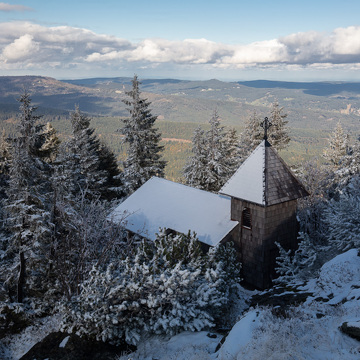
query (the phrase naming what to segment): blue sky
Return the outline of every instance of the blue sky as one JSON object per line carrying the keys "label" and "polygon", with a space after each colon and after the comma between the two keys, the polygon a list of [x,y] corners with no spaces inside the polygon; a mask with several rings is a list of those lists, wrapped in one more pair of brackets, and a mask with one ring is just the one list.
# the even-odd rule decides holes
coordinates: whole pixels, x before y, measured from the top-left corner
{"label": "blue sky", "polygon": [[268,1],[186,0],[174,2],[161,0],[140,1],[106,0],[100,1],[86,0],[20,0],[0,2],[0,75],[18,75],[33,74],[64,78],[124,76],[132,76],[135,72],[141,77],[170,77],[174,78],[239,80],[262,79],[307,81],[328,80],[345,80],[360,81],[360,0],[328,1]]}

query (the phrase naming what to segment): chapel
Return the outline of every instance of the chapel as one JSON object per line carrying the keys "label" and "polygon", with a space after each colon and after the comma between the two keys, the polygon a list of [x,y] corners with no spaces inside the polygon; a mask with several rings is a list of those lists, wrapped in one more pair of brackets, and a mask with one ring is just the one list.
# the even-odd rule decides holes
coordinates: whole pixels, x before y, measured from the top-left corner
{"label": "chapel", "polygon": [[195,232],[204,249],[230,241],[234,243],[238,258],[242,265],[242,277],[245,283],[259,289],[270,288],[275,275],[276,259],[278,255],[277,243],[288,250],[297,248],[298,227],[296,217],[297,199],[307,196],[308,192],[269,143],[265,132],[264,139],[244,162],[217,194],[208,192],[160,178],[153,177],[118,206],[111,215],[111,221],[122,221],[127,230],[153,241],[160,227],[170,232],[181,233]]}

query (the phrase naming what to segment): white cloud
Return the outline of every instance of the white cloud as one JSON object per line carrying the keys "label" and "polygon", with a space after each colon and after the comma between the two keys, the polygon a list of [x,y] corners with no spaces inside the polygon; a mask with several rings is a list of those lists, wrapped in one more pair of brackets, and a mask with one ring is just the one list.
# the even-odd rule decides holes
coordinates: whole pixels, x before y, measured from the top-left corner
{"label": "white cloud", "polygon": [[333,47],[334,53],[344,55],[359,55],[360,51],[360,26],[356,27],[352,26],[347,28],[339,28],[334,30],[333,35]]}
{"label": "white cloud", "polygon": [[36,53],[39,49],[39,43],[33,41],[33,35],[26,34],[16,39],[12,43],[8,45],[4,48],[2,53],[3,57],[8,62],[15,62],[23,60],[31,57],[36,55]]}
{"label": "white cloud", "polygon": [[222,58],[218,59],[218,64],[224,67],[229,66],[242,67],[247,65],[266,64],[282,63],[288,59],[286,47],[277,40],[272,40],[270,41],[258,42],[243,46],[234,46],[232,50],[230,55]]}
{"label": "white cloud", "polygon": [[360,26],[354,26],[336,29],[331,33],[309,32],[293,34],[277,39],[256,42],[245,45],[231,45],[213,42],[206,39],[185,39],[181,41],[172,41],[164,39],[145,39],[137,43],[132,43],[124,39],[102,34],[98,34],[86,29],[76,28],[68,26],[47,27],[29,22],[14,21],[0,24],[0,70],[9,68],[9,64],[20,69],[28,69],[32,67],[37,69],[62,68],[89,68],[93,67],[112,69],[123,67],[135,66],[139,68],[153,68],[159,65],[180,66],[184,67],[189,66],[224,69],[269,68],[318,68],[328,69],[332,67],[347,69],[356,69],[360,61]]}
{"label": "white cloud", "polygon": [[6,3],[0,2],[0,11],[8,12],[13,11],[32,11],[32,9],[28,7],[21,5],[14,5]]}

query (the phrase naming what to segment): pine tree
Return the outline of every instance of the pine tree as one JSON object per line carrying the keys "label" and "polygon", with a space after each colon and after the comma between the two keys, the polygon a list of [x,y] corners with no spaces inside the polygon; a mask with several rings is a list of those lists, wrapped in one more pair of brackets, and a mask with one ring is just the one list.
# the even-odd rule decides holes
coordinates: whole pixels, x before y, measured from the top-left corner
{"label": "pine tree", "polygon": [[224,132],[224,127],[220,125],[220,119],[217,111],[215,111],[209,121],[210,129],[205,132],[199,128],[195,130],[193,138],[193,146],[192,150],[193,154],[188,160],[184,170],[184,176],[188,185],[201,189],[214,192],[218,191],[221,187],[233,173],[239,161],[239,155],[236,143],[236,132],[232,131],[228,132]]}
{"label": "pine tree", "polygon": [[349,134],[345,133],[342,127],[340,122],[338,122],[332,134],[330,135],[328,147],[324,149],[323,156],[333,167],[338,168],[341,166],[342,161],[344,161],[349,151]]}
{"label": "pine tree", "polygon": [[229,178],[236,171],[241,163],[242,159],[242,154],[241,150],[239,137],[235,128],[233,128],[226,131],[224,138],[225,152],[224,150],[227,161],[229,170]]}
{"label": "pine tree", "polygon": [[90,126],[90,118],[80,112],[77,106],[71,116],[72,134],[69,140],[62,144],[57,157],[53,164],[54,168],[53,183],[54,193],[54,201],[52,210],[54,226],[53,236],[54,250],[51,260],[56,274],[57,291],[69,299],[80,290],[79,286],[89,272],[93,264],[104,258],[103,250],[114,242],[112,229],[114,228],[107,219],[108,209],[106,200],[111,200],[119,197],[121,191],[120,172],[117,165],[115,156],[106,145],[101,143]]}
{"label": "pine tree", "polygon": [[185,178],[186,184],[196,188],[201,188],[206,174],[205,168],[207,160],[205,136],[204,130],[199,127],[197,127],[194,132],[192,140],[192,151],[193,155],[188,158],[183,173]]}
{"label": "pine tree", "polygon": [[255,111],[254,112],[246,123],[243,131],[240,136],[240,149],[241,159],[245,160],[250,154],[261,142],[263,138],[263,130],[260,125],[262,121]]}
{"label": "pine tree", "polygon": [[0,198],[0,202],[5,199],[6,195],[6,190],[8,186],[9,178],[10,167],[11,157],[11,152],[10,145],[6,137],[5,131],[4,129],[1,137],[0,140]]}
{"label": "pine tree", "polygon": [[122,181],[122,174],[119,168],[115,155],[105,143],[100,142],[100,146],[98,154],[99,156],[99,170],[105,174],[105,181],[100,189],[102,199],[109,200],[117,199],[123,197],[125,194],[124,187]]}
{"label": "pine tree", "polygon": [[161,160],[161,153],[164,147],[159,145],[161,139],[161,135],[158,131],[158,129],[154,127],[157,116],[153,116],[149,107],[151,103],[141,97],[140,83],[136,74],[132,81],[132,90],[125,92],[130,99],[124,99],[123,101],[126,105],[131,117],[124,120],[124,125],[121,131],[124,136],[123,142],[128,146],[127,153],[127,157],[124,163],[124,170],[123,174],[125,185],[129,192],[133,192],[153,176],[164,177],[165,160]]}
{"label": "pine tree", "polygon": [[50,163],[54,162],[58,153],[60,144],[61,142],[57,135],[58,134],[49,121],[43,128],[40,134],[38,143],[38,156],[44,160],[45,162]]}
{"label": "pine tree", "polygon": [[46,288],[46,276],[48,269],[48,257],[51,247],[50,240],[51,224],[49,220],[49,213],[46,207],[47,192],[49,188],[47,178],[46,165],[37,155],[37,143],[41,126],[37,126],[36,122],[40,117],[33,114],[36,108],[31,105],[31,97],[26,91],[19,99],[21,112],[18,136],[13,139],[12,148],[9,186],[7,192],[8,198],[6,202],[7,218],[7,225],[12,234],[6,253],[7,258],[12,259],[14,263],[13,268],[18,274],[11,273],[8,282],[11,292],[16,285],[16,296],[18,302],[22,302],[27,292]]}
{"label": "pine tree", "polygon": [[63,184],[65,188],[65,192],[70,193],[74,196],[78,196],[80,193],[84,193],[88,199],[95,199],[99,197],[106,181],[106,172],[101,169],[100,158],[99,154],[100,148],[100,141],[94,133],[94,129],[90,127],[90,118],[80,112],[78,106],[71,115],[72,135],[68,141],[61,147],[59,157],[56,166],[57,177],[59,177],[59,185]]}
{"label": "pine tree", "polygon": [[220,125],[220,120],[217,111],[215,110],[209,122],[210,128],[206,133],[205,137],[206,141],[205,147],[207,154],[207,159],[202,187],[204,190],[216,192],[220,189],[227,179],[231,171],[229,165],[229,160],[227,157],[227,147],[224,141],[225,138],[224,127]]}
{"label": "pine tree", "polygon": [[290,142],[290,138],[288,132],[288,130],[286,126],[288,122],[286,119],[288,114],[284,114],[283,111],[284,108],[279,106],[279,104],[276,100],[272,105],[270,120],[271,124],[268,134],[269,141],[273,147],[277,150],[282,150],[287,147],[288,143]]}
{"label": "pine tree", "polygon": [[360,174],[360,137],[359,135],[354,144],[351,148],[349,154],[349,159],[347,165],[349,172],[351,176],[358,175]]}
{"label": "pine tree", "polygon": [[91,270],[88,278],[83,284],[81,293],[65,311],[64,330],[73,331],[102,340],[118,344],[124,340],[131,344],[137,344],[142,336],[153,334],[173,335],[181,331],[199,331],[214,325],[213,319],[229,304],[230,289],[238,282],[238,270],[229,267],[228,261],[234,260],[234,250],[227,247],[214,249],[209,256],[203,253],[197,240],[195,234],[181,235],[167,235],[162,229],[154,243],[137,243],[133,253],[126,257],[110,263],[104,271],[96,267]]}
{"label": "pine tree", "polygon": [[333,186],[334,172],[326,166],[319,164],[316,158],[312,160],[304,163],[298,172],[299,179],[309,192],[310,196],[298,200],[298,210],[297,215],[300,225],[300,231],[305,233],[311,236],[312,241],[317,242],[324,240],[327,228],[323,221],[323,214],[328,202],[330,195],[333,191]]}
{"label": "pine tree", "polygon": [[325,222],[327,225],[329,234],[328,238],[331,245],[341,251],[346,251],[352,248],[360,248],[360,177],[354,177],[348,185],[343,190],[338,199],[332,199],[325,210]]}
{"label": "pine tree", "polygon": [[290,250],[285,250],[280,244],[276,243],[279,249],[279,255],[276,260],[278,267],[275,269],[280,276],[275,282],[288,284],[306,281],[312,277],[319,271],[321,267],[331,256],[326,246],[316,243],[310,239],[309,235],[301,233],[299,235],[299,244],[298,248],[294,253]]}
{"label": "pine tree", "polygon": [[[284,150],[290,141],[289,132],[287,126],[288,121],[286,119],[288,115],[283,113],[283,107],[280,107],[278,102],[276,101],[272,104],[271,113],[269,120],[271,125],[268,131],[268,140],[276,150]],[[259,117],[255,111],[246,123],[243,131],[241,135],[241,157],[245,160],[250,154],[261,142],[264,138],[264,130],[262,126],[263,121]]]}

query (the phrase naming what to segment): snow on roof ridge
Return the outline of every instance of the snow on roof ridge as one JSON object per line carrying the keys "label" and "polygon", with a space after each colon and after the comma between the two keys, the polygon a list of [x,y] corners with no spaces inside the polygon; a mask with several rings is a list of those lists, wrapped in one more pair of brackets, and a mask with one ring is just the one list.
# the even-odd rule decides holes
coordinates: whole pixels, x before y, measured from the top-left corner
{"label": "snow on roof ridge", "polygon": [[165,182],[170,182],[180,187],[184,187],[188,189],[187,191],[194,191],[206,193],[214,197],[218,197],[222,195],[227,195],[225,194],[220,194],[214,193],[201,189],[193,187],[192,186],[180,183],[170,180],[163,178],[158,177],[156,176],[152,176],[148,181],[152,180],[153,179]]}
{"label": "snow on roof ridge", "polygon": [[302,184],[293,173],[290,168],[268,141],[263,140],[241,165],[234,174],[218,192],[222,194],[264,206],[268,206],[297,199],[308,195],[308,193]]}
{"label": "snow on roof ridge", "polygon": [[[245,160],[236,171],[230,178],[223,186],[219,191],[219,193],[228,196],[234,196],[233,190],[225,190],[232,183],[233,183],[238,176],[239,172],[243,171],[244,167],[248,166],[250,161],[253,161],[254,156],[260,151],[262,151],[262,168],[264,168],[265,164],[266,140],[262,140],[261,142],[252,152]],[[261,179],[258,179],[258,181],[261,180],[261,188],[262,186],[261,195],[262,200],[256,199],[243,199],[245,200],[259,204],[263,205],[265,204],[263,200],[265,191],[263,173],[265,171],[262,171]]]}
{"label": "snow on roof ridge", "polygon": [[[265,145],[265,144],[265,140],[263,140],[251,153],[244,161],[235,172],[226,182],[219,191],[220,194],[222,190],[231,180],[245,165],[249,160],[253,153],[259,149],[257,148],[259,148],[263,145]],[[265,150],[265,146],[264,147]]]}

